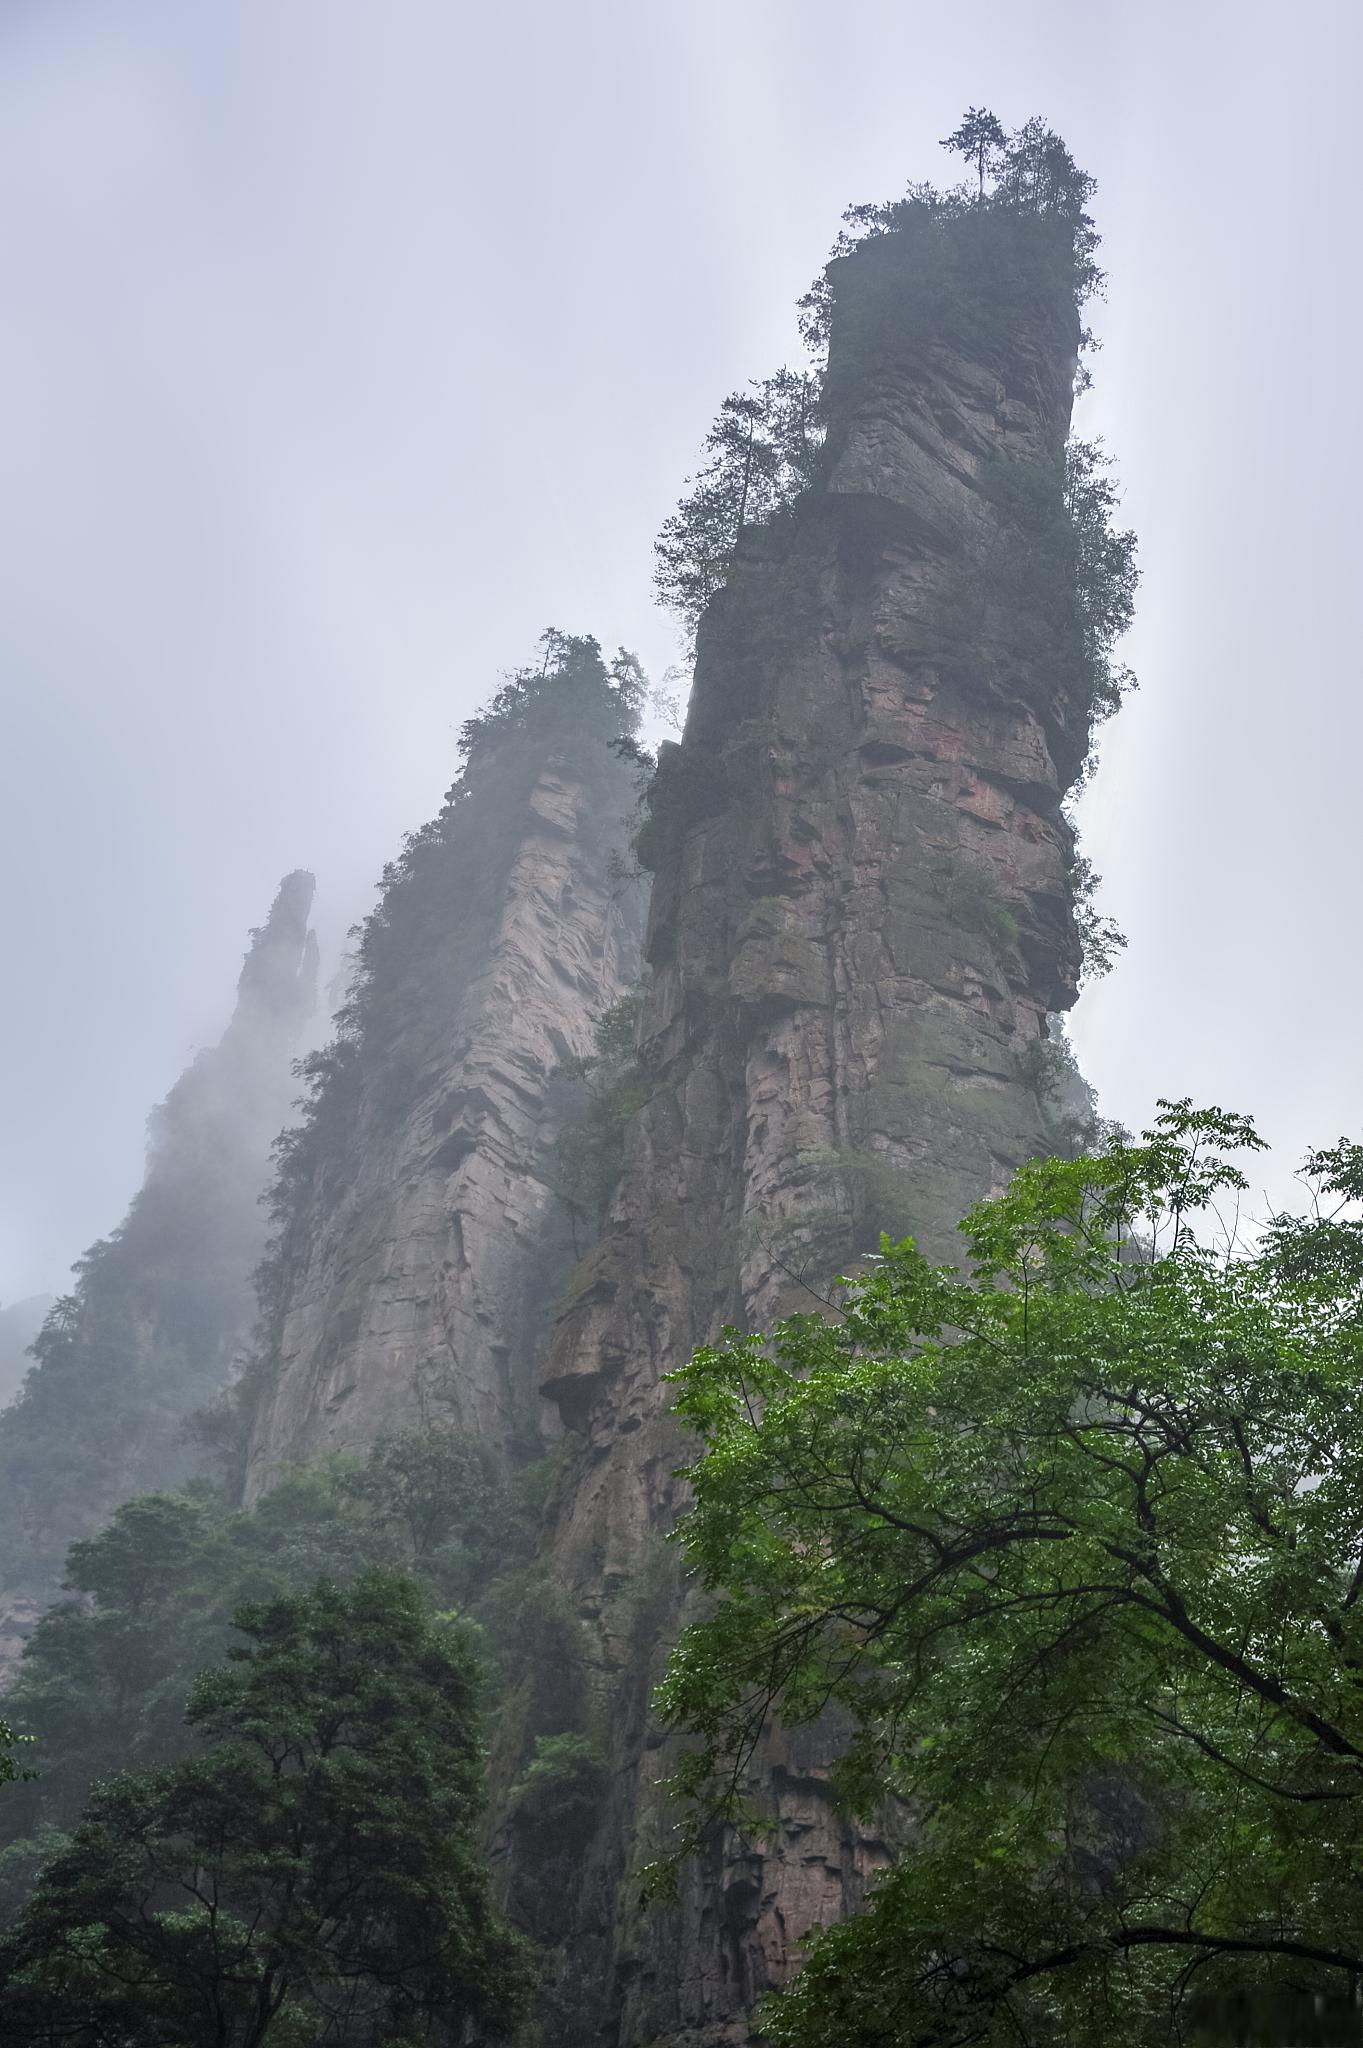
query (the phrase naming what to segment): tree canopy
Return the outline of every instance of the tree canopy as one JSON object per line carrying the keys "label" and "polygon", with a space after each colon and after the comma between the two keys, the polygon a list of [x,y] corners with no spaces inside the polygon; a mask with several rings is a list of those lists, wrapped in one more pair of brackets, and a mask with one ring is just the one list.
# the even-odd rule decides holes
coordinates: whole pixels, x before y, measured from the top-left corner
{"label": "tree canopy", "polygon": [[0,2031],[7,2042],[212,2048],[469,2041],[502,2036],[515,2013],[523,1978],[519,1945],[493,1911],[475,1833],[481,1798],[477,1668],[458,1624],[431,1616],[410,1580],[374,1571],[345,1591],[322,1579],[312,1591],[241,1609],[236,1624],[248,1641],[198,1682],[188,1714],[203,1746],[179,1763],[118,1776],[97,1786],[70,1841],[46,1867],[16,1927],[0,1947]]}
{"label": "tree canopy", "polygon": [[675,512],[665,521],[655,545],[655,588],[661,602],[676,616],[691,640],[707,602],[728,579],[743,533],[791,505],[812,482],[823,437],[819,384],[816,373],[785,368],[726,397],[703,445],[708,460],[689,483]]}
{"label": "tree canopy", "polygon": [[[791,508],[815,480],[826,424],[826,357],[833,290],[825,271],[800,302],[801,332],[814,364],[804,371],[785,368],[726,397],[703,443],[705,458],[655,542],[655,587],[660,601],[678,620],[690,645],[707,602],[729,580],[744,532]],[[1101,289],[1102,275],[1095,262],[1099,238],[1088,210],[1096,182],[1076,165],[1061,138],[1038,117],[1009,133],[990,111],[972,107],[943,146],[966,157],[976,183],[943,191],[929,183],[912,184],[901,199],[849,207],[829,260],[847,255],[865,240],[912,231],[950,230],[979,244],[976,267],[988,278],[998,269],[1002,246],[997,235],[981,239],[983,230],[997,228],[1016,239],[1018,222],[1042,223],[1079,306]],[[1086,452],[1081,454],[1064,499],[1081,543],[1091,527],[1096,493],[1105,488]],[[967,325],[979,329],[980,307],[977,293],[970,300]]]}
{"label": "tree canopy", "polygon": [[1094,1156],[1037,1162],[963,1221],[968,1271],[931,1267],[909,1242],[890,1247],[835,1317],[796,1316],[767,1337],[733,1333],[678,1374],[678,1409],[705,1443],[680,1539],[717,1605],[682,1637],[660,1697],[666,1712],[700,1737],[677,1782],[692,1799],[691,1843],[714,1821],[761,1825],[746,1803],[746,1765],[770,1715],[807,1723],[833,1705],[848,1729],[837,1784],[902,1845],[859,1916],[815,1935],[806,1967],[763,2024],[787,2048],[918,2048],[1072,2040],[1169,2041],[1199,1998],[1296,1988],[1349,1995],[1363,1971],[1363,1146],[1341,1142],[1308,1161],[1310,1205],[1238,1243],[1235,1220],[1247,1183],[1232,1154],[1260,1142],[1246,1119],[1177,1103],[1135,1142],[1113,1137]]}
{"label": "tree canopy", "polygon": [[233,1617],[241,1607],[303,1592],[323,1572],[344,1585],[372,1568],[409,1575],[441,1610],[456,1610],[484,1627],[487,1656],[495,1668],[518,1651],[526,1623],[509,1624],[502,1611],[523,1606],[541,1473],[534,1467],[513,1479],[500,1472],[488,1448],[449,1428],[434,1427],[381,1437],[363,1459],[337,1454],[289,1474],[251,1510],[234,1510],[206,1491],[141,1496],[123,1505],[98,1535],[73,1546],[67,1562],[67,1598],[39,1619],[5,1702],[6,1715],[32,1742],[32,1773],[0,1802],[0,1925],[5,1919],[8,1865],[31,1875],[32,1857],[24,1838],[74,1825],[92,1783],[121,1769],[177,1761],[191,1745],[183,1715],[197,1672],[224,1656],[235,1639]]}

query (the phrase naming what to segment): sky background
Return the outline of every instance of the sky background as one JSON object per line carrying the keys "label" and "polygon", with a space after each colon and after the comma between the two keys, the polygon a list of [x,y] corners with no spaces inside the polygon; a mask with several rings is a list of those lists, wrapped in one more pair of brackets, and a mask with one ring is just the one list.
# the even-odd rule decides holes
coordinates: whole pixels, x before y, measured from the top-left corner
{"label": "sky background", "polygon": [[1355,640],[1363,431],[1354,93],[1363,45],[1357,5],[896,0],[544,0],[537,5],[375,0],[0,0],[0,614],[5,683],[0,772],[7,991],[0,1007],[0,1300],[62,1287],[72,1258],[117,1222],[140,1177],[146,1112],[226,1021],[243,947],[286,869],[311,866],[330,965],[403,833],[433,813],[454,772],[456,727],[550,624],[635,648],[656,677],[680,652],[651,595],[651,545],[724,392],[799,355],[793,303],[821,264],[844,206],[953,172],[935,143],[973,101],[1013,124],[1041,112],[1093,174],[1110,283],[1083,430],[1107,436],[1143,546],[1139,622],[1126,649],[1143,685],[1103,738],[1103,766],[1083,805],[1086,840],[1130,949],[1078,1011],[1073,1033],[1105,1111],[1137,1127],[1164,1093],[1253,1111],[1276,1151],[1255,1181],[1279,1198],[1304,1147],[1363,1130],[1363,969],[1355,891],[1363,705]]}

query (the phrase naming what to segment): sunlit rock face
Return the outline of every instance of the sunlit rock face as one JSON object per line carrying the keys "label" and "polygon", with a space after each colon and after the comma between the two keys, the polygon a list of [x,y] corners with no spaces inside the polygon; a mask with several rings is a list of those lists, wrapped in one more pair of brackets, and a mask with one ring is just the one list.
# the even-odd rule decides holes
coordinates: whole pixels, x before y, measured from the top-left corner
{"label": "sunlit rock face", "polygon": [[558,1426],[538,1389],[543,1331],[575,1255],[568,1215],[553,1188],[564,1091],[554,1078],[565,1061],[591,1053],[593,1024],[638,981],[642,906],[638,886],[621,880],[619,857],[635,797],[634,773],[597,738],[558,735],[549,743],[521,734],[474,750],[440,912],[427,946],[407,964],[390,1036],[367,1059],[352,1102],[289,1217],[282,1245],[278,1293],[256,1405],[245,1488],[253,1499],[285,1464],[340,1447],[365,1446],[386,1430],[453,1422],[514,1456],[531,1455]]}
{"label": "sunlit rock face", "polygon": [[782,531],[752,535],[735,577],[702,621],[694,696],[683,744],[665,757],[643,849],[655,872],[641,1047],[654,1092],[628,1132],[626,1168],[603,1233],[559,1318],[545,1380],[570,1433],[546,1560],[586,1626],[599,1729],[611,1744],[612,1792],[582,1879],[578,1953],[588,1993],[579,2038],[613,2044],[746,2042],[751,2002],[788,1973],[804,1930],[856,1907],[884,1846],[840,1822],[826,1796],[827,1730],[772,1737],[756,1774],[779,1819],[770,1840],[719,1843],[667,1912],[638,1907],[637,1867],[666,1849],[665,1749],[646,1705],[682,1609],[659,1544],[679,1505],[679,1440],[663,1377],[728,1322],[754,1325],[811,1301],[887,1230],[949,1257],[959,1214],[1045,1145],[1030,1056],[1048,1014],[1073,1002],[1079,955],[1067,874],[1071,842],[1059,805],[1088,749],[1088,715],[1068,662],[1048,660],[1000,508],[999,469],[1059,483],[1079,334],[1069,293],[1026,265],[994,285],[995,321],[974,347],[937,322],[921,251],[889,236],[834,264],[829,437],[823,481]]}

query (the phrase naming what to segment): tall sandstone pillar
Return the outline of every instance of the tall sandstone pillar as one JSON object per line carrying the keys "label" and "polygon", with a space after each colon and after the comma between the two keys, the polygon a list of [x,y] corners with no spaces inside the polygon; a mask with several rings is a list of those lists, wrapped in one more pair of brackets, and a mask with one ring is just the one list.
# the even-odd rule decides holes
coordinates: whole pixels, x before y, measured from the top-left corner
{"label": "tall sandstone pillar", "polygon": [[615,873],[635,795],[631,770],[606,747],[610,701],[598,649],[590,642],[516,715],[476,744],[440,818],[410,841],[405,863],[391,872],[378,914],[373,989],[308,1133],[307,1165],[285,1215],[248,1456],[246,1498],[256,1499],[285,1464],[434,1420],[457,1423],[497,1449],[526,1456],[540,1446],[544,1407],[538,1386],[540,1337],[573,1256],[567,1214],[553,1191],[563,1094],[554,1077],[565,1061],[592,1053],[594,1022],[638,981],[641,913],[637,889]]}
{"label": "tall sandstone pillar", "polygon": [[729,1322],[752,1327],[812,1301],[884,1229],[950,1257],[957,1218],[1045,1145],[1033,1054],[1048,1014],[1073,1002],[1079,958],[1069,877],[1073,843],[1059,803],[1088,751],[1088,717],[1071,607],[1056,598],[1043,539],[1063,522],[1062,479],[1079,333],[1063,252],[1035,220],[996,264],[949,224],[872,240],[833,264],[828,443],[821,482],[780,526],[749,535],[732,579],[702,620],[693,701],[683,741],[662,760],[644,850],[655,872],[640,1053],[654,1092],[628,1132],[625,1171],[603,1233],[556,1328],[548,1379],[571,1434],[547,1555],[582,1620],[612,1788],[582,1880],[577,1951],[593,1984],[575,2038],[611,2044],[746,2042],[751,2002],[787,1973],[804,1930],[854,1908],[882,1850],[839,1820],[826,1794],[827,1731],[771,1736],[758,1775],[780,1822],[771,1838],[726,1840],[686,1875],[676,1909],[640,1908],[636,1869],[667,1849],[666,1759],[646,1703],[684,1604],[659,1539],[682,1503],[674,1469],[690,1452],[668,1415],[666,1375]]}

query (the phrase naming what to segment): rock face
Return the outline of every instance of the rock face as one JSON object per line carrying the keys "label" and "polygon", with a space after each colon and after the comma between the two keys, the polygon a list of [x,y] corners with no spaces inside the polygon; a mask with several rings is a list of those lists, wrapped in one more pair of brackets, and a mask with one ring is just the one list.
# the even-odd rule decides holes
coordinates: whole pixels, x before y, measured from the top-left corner
{"label": "rock face", "polygon": [[642,908],[637,885],[620,881],[617,862],[635,797],[631,770],[609,751],[600,721],[606,673],[590,651],[561,683],[586,693],[581,718],[535,699],[525,720],[476,744],[442,817],[414,842],[416,865],[391,873],[377,937],[389,947],[342,1051],[349,1060],[323,1089],[303,1173],[286,1216],[268,1357],[256,1401],[245,1489],[254,1499],[284,1463],[435,1419],[456,1423],[516,1456],[532,1453],[557,1419],[538,1393],[538,1351],[554,1298],[575,1257],[566,1212],[552,1190],[565,1091],[554,1075],[566,1060],[591,1054],[593,1024],[638,981]]}
{"label": "rock face", "polygon": [[1073,1002],[1079,957],[1070,890],[1071,835],[1058,806],[1089,746],[1073,623],[1046,609],[1044,536],[1056,532],[1078,336],[1071,295],[1027,259],[975,285],[981,317],[960,310],[960,255],[943,229],[935,242],[889,235],[834,263],[829,433],[822,482],[780,529],[750,535],[734,576],[703,620],[686,737],[662,760],[642,851],[655,870],[640,1053],[654,1092],[628,1132],[625,1171],[604,1229],[555,1332],[546,1382],[571,1432],[546,1558],[583,1622],[599,1738],[609,1749],[612,1792],[586,1865],[575,1944],[584,1988],[572,2039],[613,2044],[746,2042],[751,2002],[789,1970],[801,1932],[854,1907],[883,1849],[839,1823],[825,1794],[826,1731],[772,1737],[755,1773],[780,1818],[773,1838],[717,1844],[706,1867],[688,1872],[677,1910],[639,1910],[634,1872],[666,1847],[662,1750],[648,1728],[647,1697],[681,1606],[659,1539],[679,1508],[679,1442],[662,1377],[729,1322],[751,1326],[812,1301],[883,1228],[949,1257],[959,1214],[1045,1145],[1032,1055],[1048,1014]]}
{"label": "rock face", "polygon": [[176,1485],[192,1470],[196,1454],[185,1438],[185,1420],[223,1387],[255,1318],[252,1276],[267,1234],[259,1199],[269,1172],[270,1146],[295,1092],[292,1061],[316,998],[317,953],[308,922],[314,887],[313,876],[299,870],[284,878],[265,925],[254,932],[238,983],[235,1010],[219,1044],[200,1053],[150,1118],[147,1175],[122,1224],[79,1261],[75,1291],[52,1308],[35,1343],[36,1361],[19,1396],[0,1416],[0,1570],[5,1616],[28,1617],[57,1589],[68,1544],[96,1530],[119,1503],[139,1492]]}

